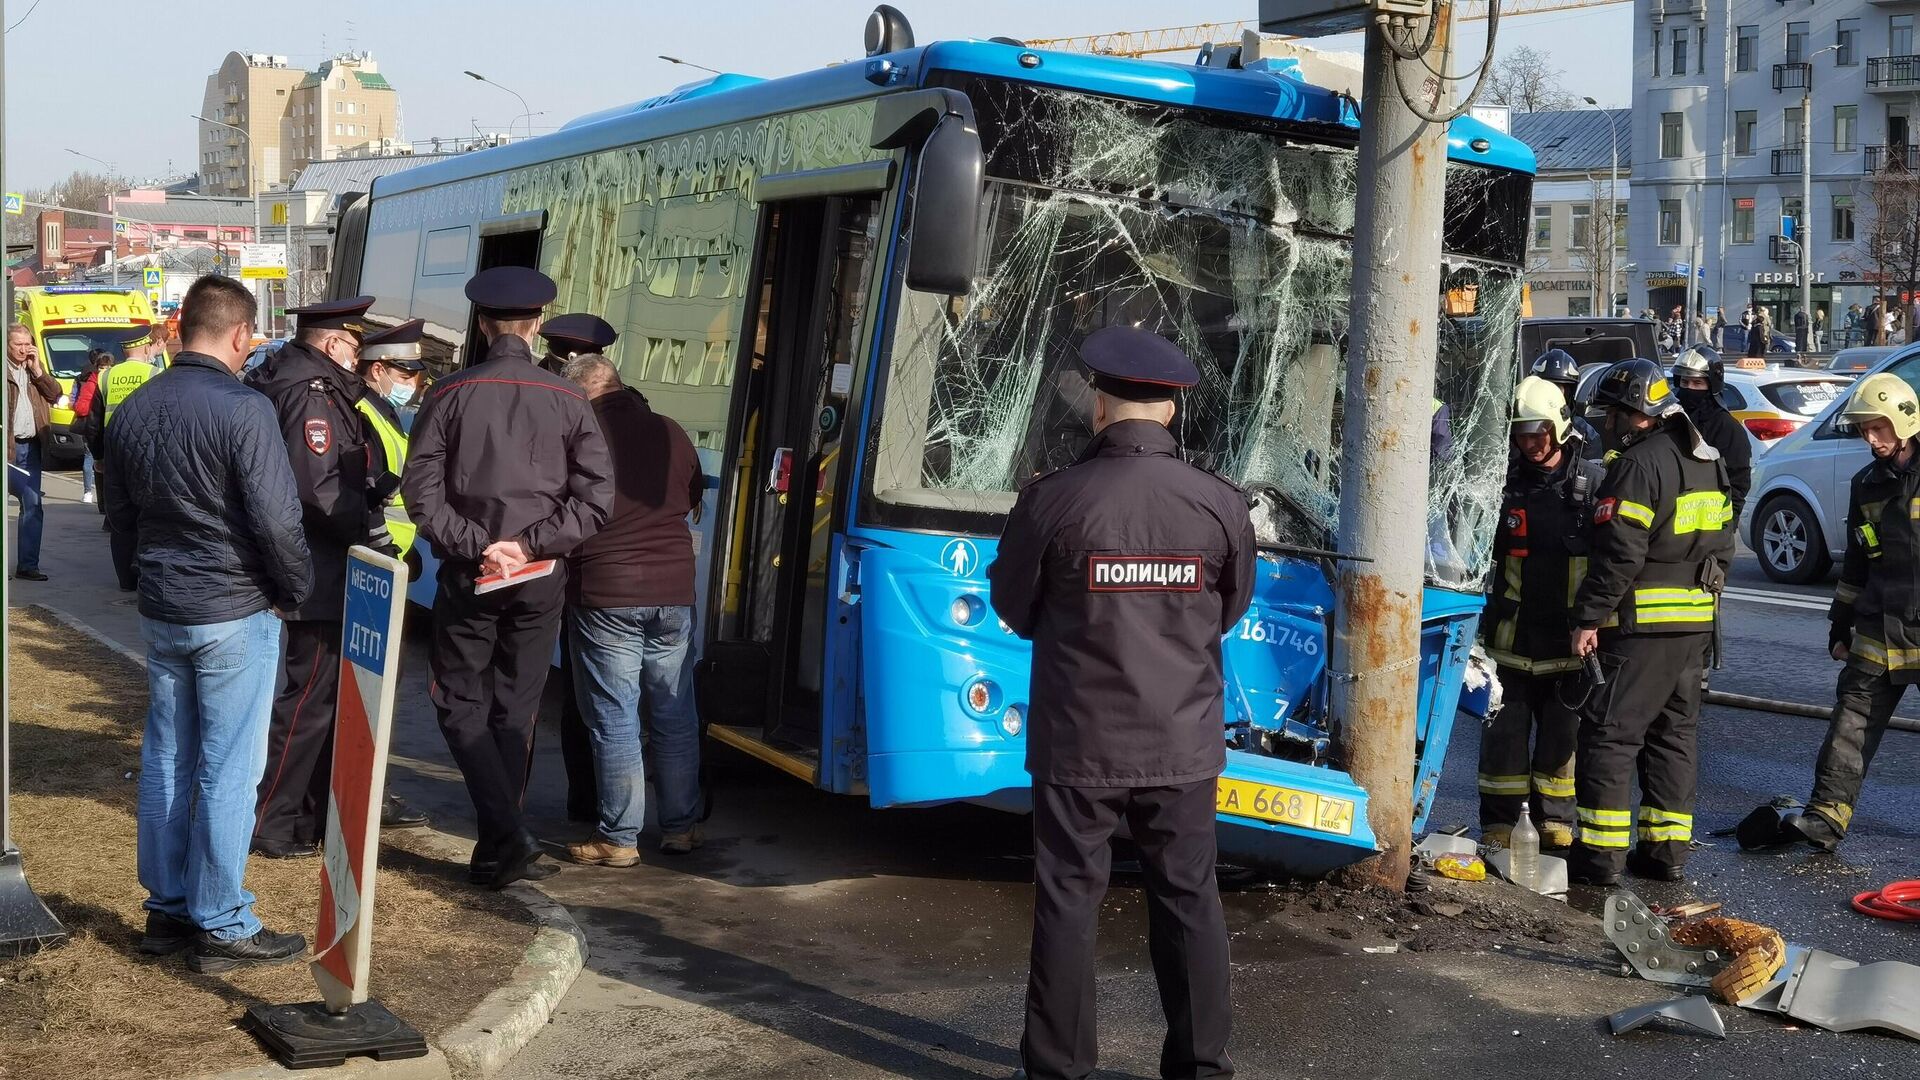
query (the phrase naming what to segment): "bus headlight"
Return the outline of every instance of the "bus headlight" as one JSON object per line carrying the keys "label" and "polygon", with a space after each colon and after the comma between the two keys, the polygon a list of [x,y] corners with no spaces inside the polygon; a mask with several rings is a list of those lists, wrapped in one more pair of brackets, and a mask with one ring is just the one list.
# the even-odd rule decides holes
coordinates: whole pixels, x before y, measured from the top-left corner
{"label": "bus headlight", "polygon": [[1018,737],[1024,728],[1024,718],[1021,706],[1013,705],[1007,708],[1001,717],[1000,725],[1004,733],[1009,737]]}
{"label": "bus headlight", "polygon": [[978,596],[971,594],[963,594],[953,600],[950,610],[951,617],[955,624],[962,627],[970,627],[982,621],[986,610],[986,605]]}

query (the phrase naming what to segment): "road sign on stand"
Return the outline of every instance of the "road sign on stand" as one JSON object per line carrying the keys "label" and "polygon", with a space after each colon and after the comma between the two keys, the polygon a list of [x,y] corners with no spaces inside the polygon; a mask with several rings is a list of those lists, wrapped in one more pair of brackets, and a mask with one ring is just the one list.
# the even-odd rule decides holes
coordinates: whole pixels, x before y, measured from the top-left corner
{"label": "road sign on stand", "polygon": [[324,1000],[294,1005],[253,1005],[244,1022],[289,1069],[335,1063],[347,1056],[371,1055],[380,1060],[425,1056],[428,1047],[419,1033],[368,996],[375,877],[379,843],[379,808],[382,804],[393,707],[398,684],[408,572],[403,562],[356,545],[348,553],[343,641],[318,919],[310,970]]}

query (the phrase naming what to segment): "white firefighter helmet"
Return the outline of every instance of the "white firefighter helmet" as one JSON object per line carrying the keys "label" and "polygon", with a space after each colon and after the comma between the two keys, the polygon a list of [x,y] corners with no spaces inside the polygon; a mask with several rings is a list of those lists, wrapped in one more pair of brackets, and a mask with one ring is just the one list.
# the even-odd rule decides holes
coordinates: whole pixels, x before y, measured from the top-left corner
{"label": "white firefighter helmet", "polygon": [[1514,434],[1525,434],[1550,432],[1556,444],[1566,440],[1571,420],[1564,393],[1559,386],[1540,376],[1530,375],[1519,382],[1515,389],[1510,431]]}
{"label": "white firefighter helmet", "polygon": [[1897,375],[1884,372],[1861,379],[1841,415],[1843,422],[1857,427],[1868,420],[1885,419],[1891,423],[1896,437],[1904,440],[1920,434],[1920,401],[1913,388]]}

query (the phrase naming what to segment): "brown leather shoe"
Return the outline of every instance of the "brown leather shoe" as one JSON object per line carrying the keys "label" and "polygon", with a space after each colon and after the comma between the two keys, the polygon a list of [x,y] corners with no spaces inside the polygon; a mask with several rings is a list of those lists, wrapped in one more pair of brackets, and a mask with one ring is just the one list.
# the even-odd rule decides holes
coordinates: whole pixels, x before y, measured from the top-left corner
{"label": "brown leather shoe", "polygon": [[636,847],[616,845],[603,839],[597,838],[589,841],[569,844],[567,850],[569,856],[575,863],[622,868],[635,866],[640,860]]}

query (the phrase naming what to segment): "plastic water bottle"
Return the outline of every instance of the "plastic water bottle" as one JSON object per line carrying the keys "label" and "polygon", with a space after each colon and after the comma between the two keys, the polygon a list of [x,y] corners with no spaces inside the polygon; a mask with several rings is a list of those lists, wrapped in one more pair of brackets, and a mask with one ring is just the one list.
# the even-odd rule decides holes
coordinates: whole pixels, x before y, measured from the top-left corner
{"label": "plastic water bottle", "polygon": [[1516,884],[1533,891],[1538,891],[1540,840],[1537,830],[1531,821],[1529,803],[1523,800],[1518,820],[1513,828],[1509,843],[1511,880]]}

